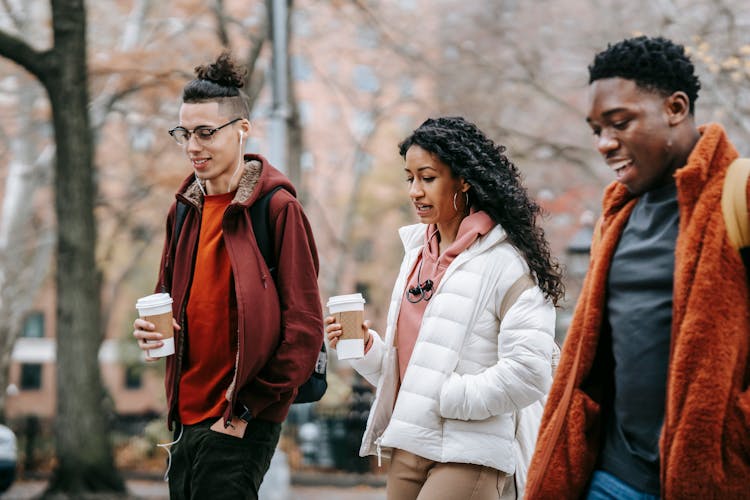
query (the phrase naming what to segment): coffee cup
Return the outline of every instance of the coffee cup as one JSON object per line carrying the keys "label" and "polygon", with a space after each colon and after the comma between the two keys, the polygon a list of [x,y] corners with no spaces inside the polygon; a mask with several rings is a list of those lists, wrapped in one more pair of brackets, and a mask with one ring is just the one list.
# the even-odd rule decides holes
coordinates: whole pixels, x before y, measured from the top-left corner
{"label": "coffee cup", "polygon": [[172,304],[173,300],[168,293],[157,293],[137,299],[136,305],[140,318],[155,324],[155,331],[161,333],[163,345],[160,347],[148,350],[149,357],[162,357],[174,354],[175,351],[172,309]]}
{"label": "coffee cup", "polygon": [[336,318],[336,323],[342,324],[342,334],[339,338],[336,347],[338,359],[355,359],[364,357],[364,334],[362,328],[362,324],[364,320],[364,308],[365,300],[360,292],[355,294],[342,295],[330,297],[327,304],[330,314]]}

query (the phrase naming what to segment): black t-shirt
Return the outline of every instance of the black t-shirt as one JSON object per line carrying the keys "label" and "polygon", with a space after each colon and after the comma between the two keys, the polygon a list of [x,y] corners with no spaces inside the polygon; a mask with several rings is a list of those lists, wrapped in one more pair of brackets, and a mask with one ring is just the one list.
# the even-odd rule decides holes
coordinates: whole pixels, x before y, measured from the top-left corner
{"label": "black t-shirt", "polygon": [[671,184],[645,194],[639,199],[626,225],[612,260],[608,282],[607,311],[612,333],[612,348],[615,365],[613,406],[607,413],[604,444],[599,466],[637,489],[658,496],[660,492],[658,442],[663,422],[671,335],[675,249],[679,220],[676,186]]}

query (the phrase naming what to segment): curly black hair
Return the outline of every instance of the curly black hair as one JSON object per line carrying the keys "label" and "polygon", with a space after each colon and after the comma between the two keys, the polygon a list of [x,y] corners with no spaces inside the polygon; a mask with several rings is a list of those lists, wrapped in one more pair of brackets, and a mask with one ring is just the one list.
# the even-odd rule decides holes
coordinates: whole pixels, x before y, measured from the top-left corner
{"label": "curly black hair", "polygon": [[509,240],[524,257],[536,282],[547,298],[557,305],[564,295],[560,266],[552,256],[542,228],[537,225],[537,219],[541,214],[541,207],[531,199],[526,189],[522,184],[519,171],[504,153],[506,148],[493,142],[474,124],[461,117],[441,117],[427,120],[399,144],[400,155],[405,158],[408,149],[415,145],[435,155],[450,168],[453,176],[463,178],[471,187],[468,192],[470,206],[485,212],[507,232]]}
{"label": "curly black hair", "polygon": [[683,46],[661,37],[640,36],[623,40],[613,45],[609,44],[607,49],[597,54],[589,68],[589,83],[602,79],[617,77],[635,81],[640,87],[661,93],[667,96],[677,91],[685,92],[689,99],[690,113],[694,115],[694,106],[701,85],[695,73],[695,69]]}
{"label": "curly black hair", "polygon": [[213,101],[219,102],[222,110],[228,114],[249,119],[249,108],[246,97],[240,89],[244,86],[246,71],[235,62],[229,52],[225,51],[220,54],[216,61],[211,64],[194,67],[196,78],[187,83],[184,88],[182,98],[183,103],[199,103]]}

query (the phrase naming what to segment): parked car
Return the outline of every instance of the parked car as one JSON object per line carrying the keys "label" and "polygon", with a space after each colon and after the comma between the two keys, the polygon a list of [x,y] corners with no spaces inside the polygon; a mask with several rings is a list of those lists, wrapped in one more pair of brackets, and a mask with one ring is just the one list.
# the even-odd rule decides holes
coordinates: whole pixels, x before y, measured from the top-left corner
{"label": "parked car", "polygon": [[0,494],[10,488],[15,478],[16,467],[17,463],[17,442],[16,437],[12,430],[4,425],[0,425]]}

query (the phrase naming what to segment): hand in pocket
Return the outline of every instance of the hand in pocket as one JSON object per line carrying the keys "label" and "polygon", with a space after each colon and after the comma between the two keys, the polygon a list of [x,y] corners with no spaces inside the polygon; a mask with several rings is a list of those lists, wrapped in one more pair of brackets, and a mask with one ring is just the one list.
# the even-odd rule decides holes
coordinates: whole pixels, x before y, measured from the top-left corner
{"label": "hand in pocket", "polygon": [[219,418],[210,428],[212,431],[233,436],[242,439],[244,436],[247,425],[247,422],[237,417],[233,417],[228,427],[225,427],[223,418]]}

